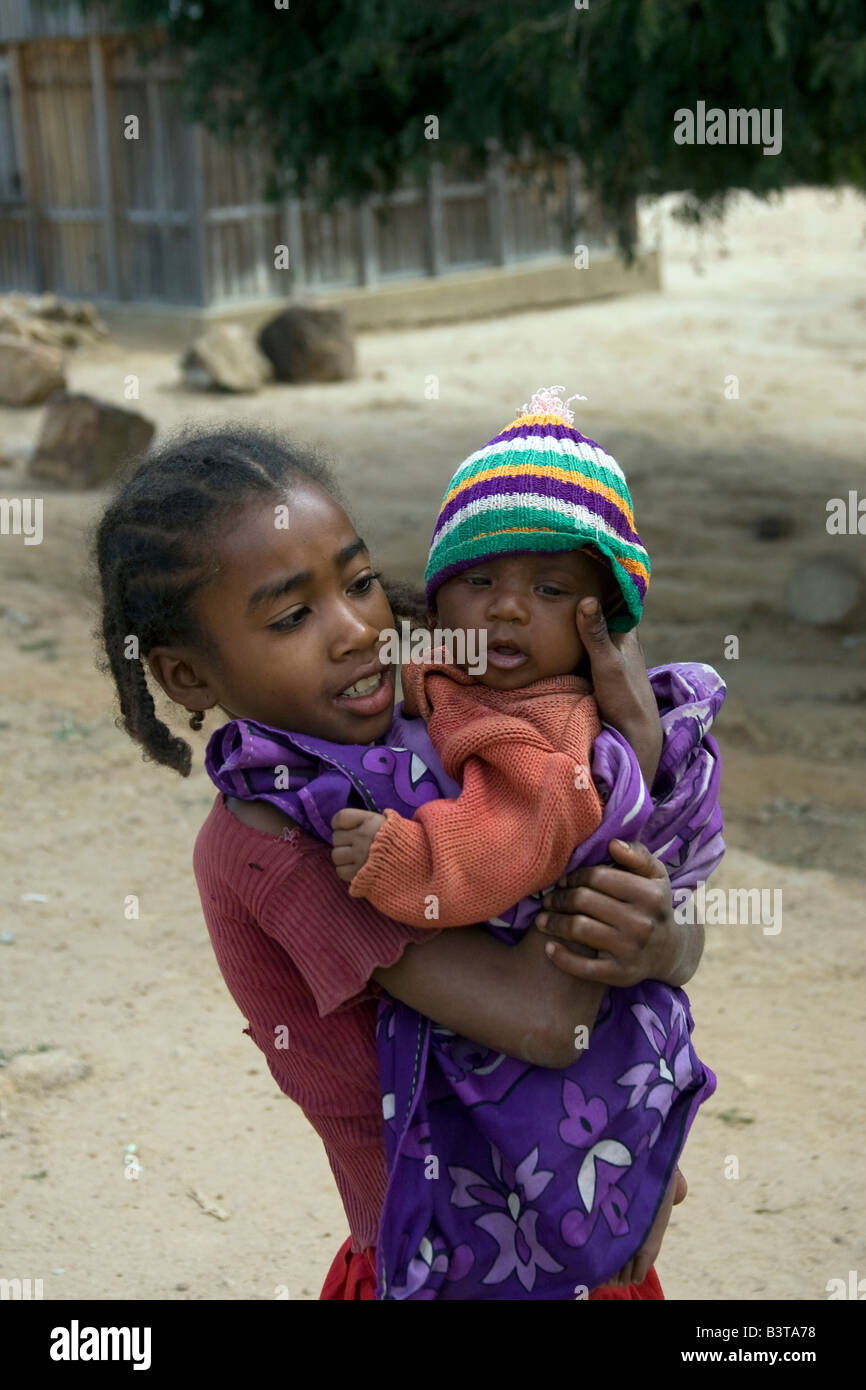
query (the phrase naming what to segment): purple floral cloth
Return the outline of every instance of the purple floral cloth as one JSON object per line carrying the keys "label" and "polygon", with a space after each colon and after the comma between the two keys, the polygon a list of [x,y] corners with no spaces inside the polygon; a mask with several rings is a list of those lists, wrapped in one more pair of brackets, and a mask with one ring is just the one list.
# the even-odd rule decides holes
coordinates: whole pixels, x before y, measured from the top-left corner
{"label": "purple floral cloth", "polygon": [[[389,998],[378,1007],[377,1044],[389,1180],[377,1240],[378,1297],[384,1299],[567,1299],[608,1282],[644,1243],[670,1182],[697,1108],[715,1090],[715,1075],[699,1061],[691,1042],[692,1020],[684,991],[650,979],[628,989],[607,989],[587,1044],[565,1070],[537,1067],[479,1046]],[[673,889],[693,889],[716,869],[724,853],[719,795],[720,763],[717,744],[708,731],[726,695],[723,681],[711,667],[696,663],[657,667],[648,673],[659,706],[664,742],[652,799],[629,744],[607,724],[593,745],[591,768],[605,807],[602,826],[573,852],[568,868],[608,862],[607,843],[613,837],[641,840],[666,865]],[[241,798],[270,800],[319,838],[331,843],[330,818],[343,806],[395,810],[407,816],[432,797],[457,795],[460,787],[445,775],[422,720],[405,718],[399,705],[384,741],[368,746],[340,745],[238,719],[214,733],[207,748],[206,769],[219,790]],[[485,926],[502,940],[516,945],[540,908],[535,894]]]}

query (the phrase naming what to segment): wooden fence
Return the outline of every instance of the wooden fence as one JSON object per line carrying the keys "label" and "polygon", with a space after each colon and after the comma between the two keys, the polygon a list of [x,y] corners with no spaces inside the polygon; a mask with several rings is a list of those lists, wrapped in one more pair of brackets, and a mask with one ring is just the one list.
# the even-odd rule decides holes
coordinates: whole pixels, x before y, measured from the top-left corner
{"label": "wooden fence", "polygon": [[[572,242],[579,166],[573,157],[546,169],[494,159],[470,176],[433,165],[426,186],[402,189],[390,198],[340,205],[327,215],[310,203],[264,201],[267,172],[264,156],[248,146],[224,145],[182,117],[177,68],[159,59],[142,67],[128,38],[99,32],[6,43],[0,26],[0,286],[5,289],[50,290],[97,300],[223,306],[285,296],[291,287],[335,289],[561,254]],[[288,277],[277,250],[288,247]],[[596,221],[595,241],[604,235]]]}

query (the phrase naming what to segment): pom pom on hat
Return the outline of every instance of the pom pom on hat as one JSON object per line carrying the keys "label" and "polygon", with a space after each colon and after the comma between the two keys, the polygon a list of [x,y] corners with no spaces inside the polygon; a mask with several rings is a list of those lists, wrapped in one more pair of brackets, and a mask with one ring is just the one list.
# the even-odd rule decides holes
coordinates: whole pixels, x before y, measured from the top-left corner
{"label": "pom pom on hat", "polygon": [[587,400],[583,395],[573,395],[563,402],[559,394],[565,390],[564,386],[559,385],[546,388],[541,388],[534,393],[529,404],[524,404],[519,416],[541,416],[562,419],[571,427],[574,423],[574,414],[569,407],[571,400]]}
{"label": "pom pom on hat", "polygon": [[487,559],[507,554],[587,548],[609,567],[623,595],[626,608],[608,621],[612,631],[626,631],[639,623],[650,576],[650,560],[636,530],[631,497],[621,468],[602,446],[578,432],[569,403],[584,396],[561,397],[565,387],[555,386],[537,390],[516,418],[483,447],[469,456],[457,469],[445,493],[433,535],[425,578],[428,603],[433,604],[437,588],[455,575]]}

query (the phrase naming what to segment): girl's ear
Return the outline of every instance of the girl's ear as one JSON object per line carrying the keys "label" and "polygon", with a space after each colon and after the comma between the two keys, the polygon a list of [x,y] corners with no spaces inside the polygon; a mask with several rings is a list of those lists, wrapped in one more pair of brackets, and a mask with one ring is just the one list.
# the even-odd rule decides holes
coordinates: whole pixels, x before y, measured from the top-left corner
{"label": "girl's ear", "polygon": [[187,648],[155,647],[147,654],[147,664],[152,676],[170,699],[190,712],[203,712],[214,707],[218,702],[217,696],[198,669],[198,661]]}

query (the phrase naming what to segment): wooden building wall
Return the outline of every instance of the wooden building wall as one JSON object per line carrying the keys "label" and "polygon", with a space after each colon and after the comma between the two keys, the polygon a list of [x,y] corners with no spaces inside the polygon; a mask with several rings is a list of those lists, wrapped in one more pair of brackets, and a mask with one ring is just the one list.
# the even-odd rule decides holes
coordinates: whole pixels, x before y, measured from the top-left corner
{"label": "wooden building wall", "polygon": [[[574,197],[577,165],[573,159],[547,171],[491,160],[486,169],[433,169],[427,186],[403,189],[388,200],[372,199],[358,207],[343,205],[326,214],[313,205],[267,203],[263,195],[267,174],[264,156],[251,147],[226,146],[183,118],[177,68],[160,60],[141,66],[131,42],[122,35],[102,32],[95,20],[90,32],[13,42],[0,22],[0,288],[51,291],[99,300],[219,306],[285,296],[292,285],[326,289],[368,284],[560,253],[567,249],[568,208]],[[274,268],[276,246],[289,247],[290,273]],[[137,138],[130,138],[130,118],[137,119]]]}

